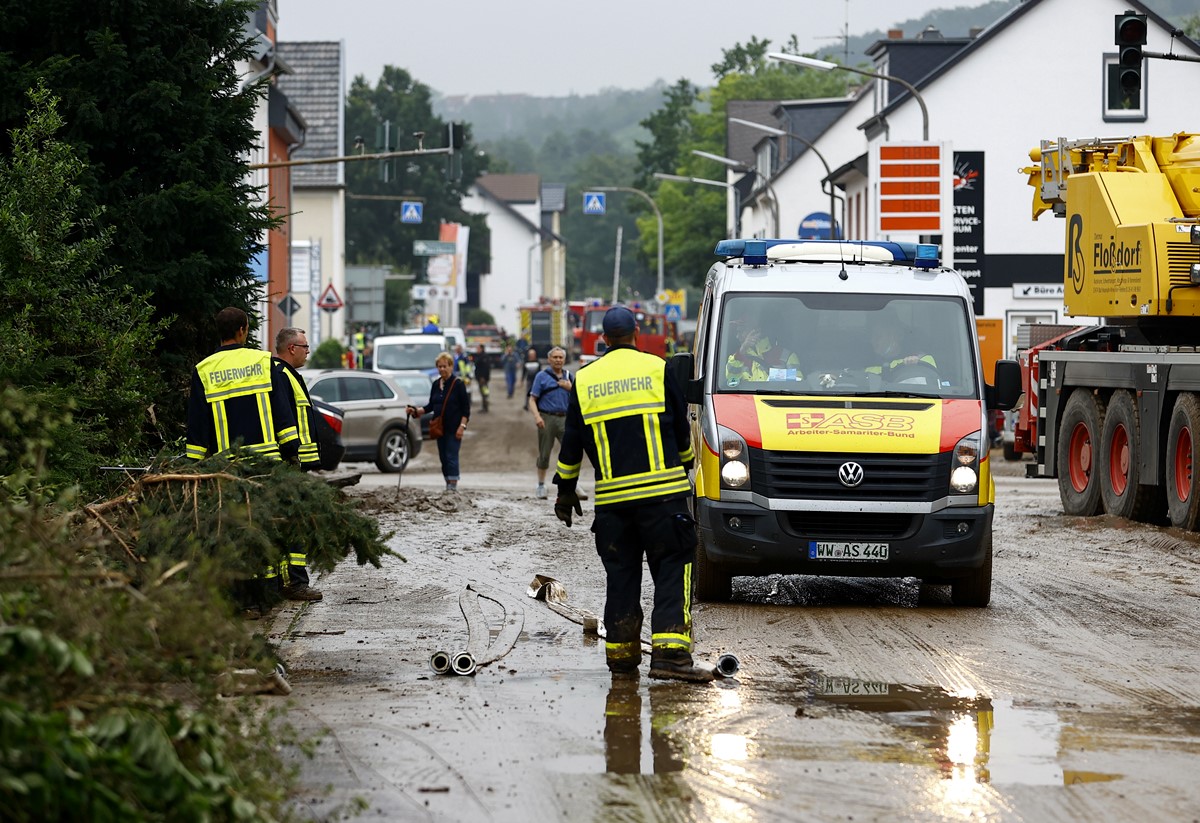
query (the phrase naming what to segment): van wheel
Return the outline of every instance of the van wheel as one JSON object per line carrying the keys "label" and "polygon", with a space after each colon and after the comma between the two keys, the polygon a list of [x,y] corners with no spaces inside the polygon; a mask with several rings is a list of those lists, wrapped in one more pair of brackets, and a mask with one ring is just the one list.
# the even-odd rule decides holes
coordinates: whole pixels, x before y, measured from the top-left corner
{"label": "van wheel", "polygon": [[1065,405],[1058,434],[1057,451],[1057,472],[1061,501],[1066,515],[1090,517],[1099,514],[1102,506],[1099,461],[1104,413],[1104,402],[1086,388],[1078,388],[1073,391]]}
{"label": "van wheel", "polygon": [[389,429],[381,436],[377,449],[375,464],[380,471],[386,473],[397,473],[402,471],[407,465],[410,455],[410,446],[407,433],[400,428]]}
{"label": "van wheel", "polygon": [[985,557],[983,565],[966,577],[957,578],[951,581],[951,601],[953,605],[961,607],[975,607],[980,608],[988,606],[991,594],[992,572],[992,536],[990,530],[984,538],[985,548]]}
{"label": "van wheel", "polygon": [[695,553],[694,572],[695,595],[698,602],[729,602],[732,597],[732,574],[728,573],[721,567],[713,563],[708,559],[702,541],[698,543]]}

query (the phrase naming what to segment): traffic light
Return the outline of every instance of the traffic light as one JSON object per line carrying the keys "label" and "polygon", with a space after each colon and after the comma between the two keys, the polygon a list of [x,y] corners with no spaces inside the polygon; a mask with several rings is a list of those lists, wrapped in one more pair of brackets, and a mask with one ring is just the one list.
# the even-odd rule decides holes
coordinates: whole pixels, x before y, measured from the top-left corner
{"label": "traffic light", "polygon": [[1141,81],[1143,56],[1142,47],[1147,43],[1147,15],[1128,10],[1115,16],[1115,43],[1118,48],[1119,83],[1122,90],[1131,94],[1140,92],[1142,85]]}
{"label": "traffic light", "polygon": [[452,122],[447,124],[448,136],[448,145],[455,150],[459,150],[463,148],[465,137],[465,128],[463,123]]}

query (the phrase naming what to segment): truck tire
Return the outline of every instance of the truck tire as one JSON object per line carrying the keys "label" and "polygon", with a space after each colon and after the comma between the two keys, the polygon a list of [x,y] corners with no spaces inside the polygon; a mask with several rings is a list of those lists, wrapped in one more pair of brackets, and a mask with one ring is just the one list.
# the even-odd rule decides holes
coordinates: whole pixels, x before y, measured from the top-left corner
{"label": "truck tire", "polygon": [[732,597],[732,575],[709,560],[705,551],[703,541],[699,541],[695,551],[694,572],[695,597],[698,602],[729,602]]}
{"label": "truck tire", "polygon": [[410,445],[407,431],[399,428],[390,428],[385,431],[378,442],[375,464],[380,471],[386,473],[397,473],[403,471],[409,461],[410,453]]}
{"label": "truck tire", "polygon": [[1168,431],[1165,472],[1168,518],[1173,526],[1189,530],[1195,530],[1200,519],[1200,432],[1200,401],[1194,393],[1184,393],[1177,398],[1172,413]]}
{"label": "truck tire", "polygon": [[992,535],[990,529],[984,538],[985,552],[985,560],[980,568],[968,575],[951,581],[951,603],[959,607],[983,608],[989,605],[991,593],[993,557],[992,546]]}
{"label": "truck tire", "polygon": [[1003,452],[1003,456],[1006,461],[1018,461],[1022,459],[1022,455],[1018,452],[1016,450],[1015,444],[1010,442],[1004,442],[1002,446]]}
{"label": "truck tire", "polygon": [[1147,523],[1162,512],[1154,511],[1159,489],[1154,485],[1143,485],[1137,456],[1142,448],[1139,418],[1135,401],[1131,392],[1123,390],[1116,392],[1110,397],[1104,417],[1098,471],[1101,481],[1101,493],[1104,510],[1107,514]]}
{"label": "truck tire", "polygon": [[1057,443],[1057,471],[1060,496],[1065,514],[1075,516],[1093,516],[1100,513],[1102,508],[1100,473],[1098,469],[1098,453],[1102,439],[1102,423],[1104,416],[1104,403],[1087,388],[1077,388],[1071,394],[1064,408]]}

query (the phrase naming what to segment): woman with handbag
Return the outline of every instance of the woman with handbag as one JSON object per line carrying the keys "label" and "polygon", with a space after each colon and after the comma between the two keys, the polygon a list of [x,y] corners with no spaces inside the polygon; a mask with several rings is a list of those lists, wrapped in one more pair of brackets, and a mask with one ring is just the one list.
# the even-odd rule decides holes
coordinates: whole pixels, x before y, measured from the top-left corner
{"label": "woman with handbag", "polygon": [[436,410],[429,427],[430,437],[436,440],[447,491],[456,491],[460,476],[459,461],[459,449],[470,418],[470,399],[462,380],[453,375],[454,359],[450,353],[443,351],[437,357],[435,363],[440,376],[431,382],[430,396],[427,405],[422,407],[407,406],[408,415],[421,417],[427,409]]}

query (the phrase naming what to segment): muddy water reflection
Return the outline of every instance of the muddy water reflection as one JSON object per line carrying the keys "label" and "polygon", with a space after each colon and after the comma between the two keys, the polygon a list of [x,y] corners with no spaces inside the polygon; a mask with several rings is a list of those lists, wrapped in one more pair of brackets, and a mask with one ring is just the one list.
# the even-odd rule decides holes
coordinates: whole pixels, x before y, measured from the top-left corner
{"label": "muddy water reflection", "polygon": [[[1064,743],[1064,725],[1054,710],[1016,706],[1010,699],[997,699],[970,693],[953,693],[939,687],[888,683],[808,673],[800,688],[781,698],[797,701],[796,718],[852,720],[863,713],[886,726],[890,733],[870,745],[847,745],[841,756],[848,760],[929,765],[938,783],[929,788],[944,805],[968,807],[985,800],[979,794],[985,784],[1047,786],[1118,779],[1119,775],[1063,769],[1059,762],[1069,750]],[[604,738],[606,771],[616,774],[669,774],[694,769],[739,794],[756,795],[757,771],[783,762],[840,759],[829,749],[780,746],[770,729],[750,729],[743,734],[731,733],[725,721],[736,719],[743,707],[740,690],[749,688],[734,680],[720,681],[709,687],[690,687],[615,676],[605,704]]]}

